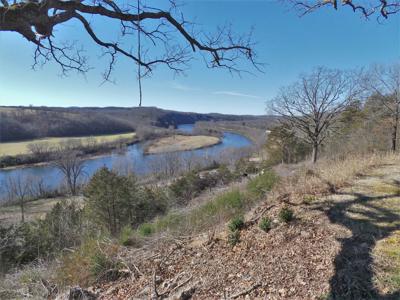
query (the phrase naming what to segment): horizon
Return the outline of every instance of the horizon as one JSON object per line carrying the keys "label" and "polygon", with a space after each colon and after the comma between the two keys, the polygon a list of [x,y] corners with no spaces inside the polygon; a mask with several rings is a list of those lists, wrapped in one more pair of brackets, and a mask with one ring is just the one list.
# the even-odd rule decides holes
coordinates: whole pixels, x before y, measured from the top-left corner
{"label": "horizon", "polygon": [[[185,76],[174,76],[172,72],[162,67],[157,68],[152,77],[143,79],[144,106],[178,111],[202,113],[216,113],[240,115],[265,115],[266,102],[275,96],[280,87],[291,84],[300,73],[308,72],[315,66],[324,65],[330,68],[349,69],[367,66],[374,63],[390,63],[399,60],[400,46],[400,15],[395,15],[380,24],[375,19],[367,20],[347,9],[322,9],[300,18],[296,12],[281,4],[268,1],[239,1],[186,1],[186,5],[181,8],[187,19],[203,24],[206,31],[212,30],[218,25],[231,21],[236,32],[246,32],[254,25],[254,40],[258,43],[255,48],[260,60],[265,63],[264,73],[243,74],[242,78],[229,74],[227,70],[208,69],[197,55],[190,63],[190,67]],[[75,38],[83,42],[93,69],[84,76],[73,73],[68,77],[60,79],[58,66],[54,63],[49,63],[35,71],[29,69],[33,61],[33,46],[14,33],[0,32],[0,43],[11,46],[0,48],[0,60],[2,67],[0,78],[3,87],[0,91],[0,105],[10,106],[99,107],[117,106],[122,107],[135,107],[138,103],[138,91],[134,64],[121,57],[115,69],[116,84],[107,83],[102,85],[100,75],[106,65],[104,59],[98,58],[100,52],[92,43],[88,42],[82,31],[76,24],[62,27],[61,36],[68,39]],[[245,11],[252,12],[252,18],[242,17]],[[105,29],[106,24],[100,24],[99,29]],[[43,82],[51,83],[44,86]]]}

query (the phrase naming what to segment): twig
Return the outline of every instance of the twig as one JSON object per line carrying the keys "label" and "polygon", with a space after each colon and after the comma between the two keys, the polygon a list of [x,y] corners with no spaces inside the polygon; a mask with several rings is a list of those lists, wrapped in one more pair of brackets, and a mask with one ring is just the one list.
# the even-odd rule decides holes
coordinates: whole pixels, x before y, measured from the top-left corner
{"label": "twig", "polygon": [[154,267],[153,272],[153,291],[151,297],[152,300],[157,300],[159,297],[159,295],[157,291],[156,280],[156,272]]}
{"label": "twig", "polygon": [[165,291],[165,292],[158,296],[162,297],[173,292],[177,290],[189,282],[193,277],[192,274],[188,279],[184,281],[172,289],[170,290]]}
{"label": "twig", "polygon": [[241,296],[249,294],[249,293],[255,289],[256,289],[261,286],[261,283],[256,283],[258,284],[255,284],[249,288],[239,293],[233,295],[228,298],[232,299],[235,299]]}
{"label": "twig", "polygon": [[248,221],[248,224],[253,224],[257,222],[262,216],[265,212],[276,206],[277,205],[273,204],[269,206],[264,208],[265,209],[262,209],[260,213],[258,213],[255,217]]}

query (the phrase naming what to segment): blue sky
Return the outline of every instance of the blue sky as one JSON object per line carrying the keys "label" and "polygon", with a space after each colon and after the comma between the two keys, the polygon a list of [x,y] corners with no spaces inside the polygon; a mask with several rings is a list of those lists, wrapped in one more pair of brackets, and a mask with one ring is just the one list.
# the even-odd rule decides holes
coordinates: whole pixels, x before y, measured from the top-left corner
{"label": "blue sky", "polygon": [[[278,2],[273,1],[229,0],[210,1],[206,0],[188,0],[182,10],[187,20],[195,20],[197,24],[208,31],[227,22],[232,24],[235,31],[244,33],[254,26],[254,39],[257,43],[258,60],[265,63],[264,74],[233,76],[226,71],[206,68],[200,56],[191,63],[190,68],[185,75],[176,77],[171,71],[162,67],[157,68],[152,77],[143,80],[144,105],[184,111],[229,113],[236,114],[265,114],[265,101],[273,98],[280,86],[284,86],[291,83],[299,73],[308,71],[319,64],[334,68],[350,68],[367,65],[371,63],[389,63],[400,59],[400,14],[380,24],[374,19],[367,21],[348,9],[342,9],[337,12],[330,9],[324,9],[301,18],[292,10]],[[67,78],[59,77],[60,71],[57,65],[51,63],[36,71],[31,70],[34,47],[14,33],[0,33],[0,105],[92,106],[136,106],[138,102],[138,94],[135,65],[124,59],[119,60],[115,74],[116,84],[99,85],[102,81],[101,74],[106,65],[106,61],[100,58],[101,51],[90,42],[85,42],[85,35],[78,24],[70,23],[57,27],[58,37],[83,41],[93,68],[85,77],[73,73]],[[103,22],[95,25],[99,32],[110,33],[109,24]],[[166,0],[146,0],[154,6]]]}

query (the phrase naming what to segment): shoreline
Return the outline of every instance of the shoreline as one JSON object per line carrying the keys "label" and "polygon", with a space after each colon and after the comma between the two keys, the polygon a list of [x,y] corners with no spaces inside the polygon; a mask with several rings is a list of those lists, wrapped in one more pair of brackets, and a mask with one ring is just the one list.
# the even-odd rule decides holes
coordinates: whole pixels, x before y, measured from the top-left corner
{"label": "shoreline", "polygon": [[[53,160],[50,161],[33,163],[31,164],[23,164],[11,166],[4,167],[0,168],[0,171],[7,171],[25,168],[36,167],[49,166],[55,161]],[[107,156],[113,153],[117,148],[113,148],[103,153],[100,153],[92,155],[85,155],[81,157],[82,159],[86,160],[90,160]],[[126,144],[126,146],[130,146],[142,142],[139,140],[137,140]]]}

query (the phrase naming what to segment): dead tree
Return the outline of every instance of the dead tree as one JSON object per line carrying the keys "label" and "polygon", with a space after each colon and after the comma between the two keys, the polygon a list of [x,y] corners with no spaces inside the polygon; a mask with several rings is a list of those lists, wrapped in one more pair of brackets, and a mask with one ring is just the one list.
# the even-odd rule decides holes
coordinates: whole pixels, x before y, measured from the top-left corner
{"label": "dead tree", "polygon": [[313,150],[312,159],[313,163],[317,162],[320,146],[329,135],[330,130],[337,121],[339,115],[352,100],[357,93],[352,77],[340,70],[333,70],[322,67],[317,67],[309,74],[300,75],[298,81],[287,87],[281,88],[277,96],[271,101],[271,110],[275,113],[280,116],[283,123],[288,125],[301,135],[307,142],[311,144]]}
{"label": "dead tree", "polygon": [[382,105],[382,111],[389,116],[391,123],[391,150],[396,152],[400,112],[400,63],[396,63],[389,65],[375,65],[362,74],[361,84],[366,91],[372,96],[374,96],[379,100]]}
{"label": "dead tree", "polygon": [[329,7],[337,10],[341,7],[350,9],[354,12],[357,12],[367,19],[373,16],[377,16],[378,19],[381,18],[387,19],[391,15],[398,13],[400,10],[400,0],[373,0],[369,1],[363,0],[285,0],[290,3],[299,11],[301,16],[314,12],[314,11],[324,7]]}
{"label": "dead tree", "polygon": [[[103,74],[104,80],[110,80],[119,55],[129,59],[143,70],[138,77],[149,75],[157,65],[163,65],[177,73],[183,72],[192,58],[192,53],[197,52],[203,55],[208,68],[225,68],[232,72],[239,72],[243,71],[240,66],[242,62],[250,62],[258,71],[260,66],[256,61],[250,32],[243,35],[238,35],[228,26],[218,28],[215,33],[204,32],[192,23],[187,21],[174,0],[164,1],[164,5],[157,7],[157,1],[153,1],[153,6],[139,3],[140,9],[136,5],[135,1],[117,2],[106,0],[93,1],[57,0],[0,0],[0,31],[5,31],[17,33],[35,45],[34,60],[34,67],[39,66],[51,60],[57,63],[61,68],[62,74],[66,75],[71,71],[86,73],[90,68],[87,57],[81,47],[70,41],[61,41],[62,31],[67,27],[62,25],[73,23],[80,24],[88,39],[96,44],[109,58],[109,62]],[[102,33],[95,27],[98,22],[107,23],[111,29],[115,25],[119,26],[114,39],[106,40],[101,37]],[[137,49],[138,40],[141,36],[141,49]]]}
{"label": "dead tree", "polygon": [[13,176],[10,176],[7,180],[5,186],[6,191],[9,201],[17,201],[20,207],[21,215],[21,223],[25,223],[25,204],[28,199],[32,196],[32,189],[31,191],[32,179],[27,176],[23,175],[19,173]]}
{"label": "dead tree", "polygon": [[55,167],[64,175],[66,181],[71,194],[76,195],[78,191],[78,186],[79,182],[77,181],[86,173],[84,172],[85,166],[84,161],[80,157],[80,152],[73,150],[66,150],[60,149],[57,153],[57,158],[54,162]]}

